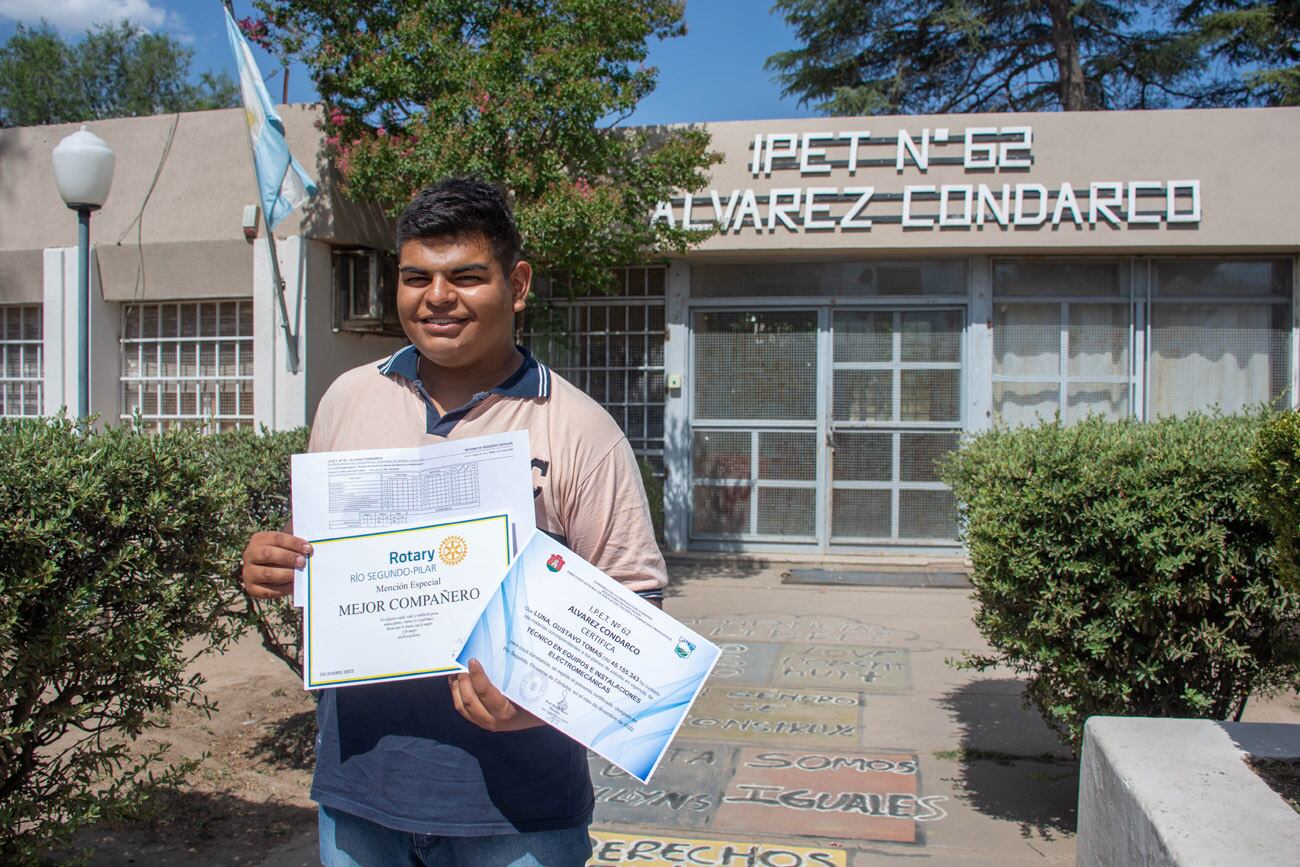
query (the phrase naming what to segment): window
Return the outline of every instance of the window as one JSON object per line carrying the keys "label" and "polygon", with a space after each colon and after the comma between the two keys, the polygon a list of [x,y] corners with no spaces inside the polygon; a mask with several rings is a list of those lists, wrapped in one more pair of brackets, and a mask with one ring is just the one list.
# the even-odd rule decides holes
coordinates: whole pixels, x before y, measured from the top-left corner
{"label": "window", "polygon": [[1001,261],[994,265],[993,376],[993,404],[996,417],[1007,426],[1031,425],[1058,415],[1068,424],[1095,413],[1115,420],[1131,415],[1131,305],[1125,267],[1119,262]]}
{"label": "window", "polygon": [[718,298],[764,296],[793,297],[815,296],[849,298],[880,298],[922,296],[964,296],[966,292],[966,263],[962,260],[940,260],[936,261],[732,264],[701,264],[692,267],[692,296],[698,298]]}
{"label": "window", "polygon": [[1216,409],[1232,414],[1285,399],[1290,367],[1291,295],[1290,262],[1282,259],[1169,259],[999,261],[994,265],[993,370],[993,408],[999,420],[1008,426],[1027,425],[1059,416],[1068,424],[1095,412],[1111,419],[1150,418]]}
{"label": "window", "polygon": [[[622,428],[635,452],[650,461],[661,473],[664,435],[664,288],[665,268],[648,266],[619,269],[620,293],[570,299],[557,296],[546,310],[537,310],[525,322],[523,340],[536,357],[601,404]],[[539,280],[539,293],[563,295]]]}
{"label": "window", "polygon": [[1289,264],[1282,260],[1155,260],[1152,264],[1148,417],[1154,418],[1216,408],[1228,413],[1241,412],[1264,403],[1276,403],[1286,395],[1289,366],[1288,338],[1291,326]]}
{"label": "window", "polygon": [[178,424],[197,424],[209,432],[253,425],[254,416],[253,387],[253,303],[249,299],[198,302],[133,304],[124,307],[121,373],[122,419],[131,420],[137,412],[145,425],[159,429]]}
{"label": "window", "polygon": [[0,416],[13,417],[32,417],[41,415],[43,408],[43,314],[41,305],[0,305]]}
{"label": "window", "polygon": [[391,253],[364,249],[344,249],[332,251],[333,278],[332,330],[339,331],[382,334],[400,337],[404,336],[396,311],[397,259]]}

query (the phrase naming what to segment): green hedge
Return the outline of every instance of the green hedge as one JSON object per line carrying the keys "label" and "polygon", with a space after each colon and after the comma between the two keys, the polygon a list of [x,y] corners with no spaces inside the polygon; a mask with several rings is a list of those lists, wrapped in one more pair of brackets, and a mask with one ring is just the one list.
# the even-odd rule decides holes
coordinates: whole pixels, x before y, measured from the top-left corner
{"label": "green hedge", "polygon": [[32,863],[49,847],[66,842],[76,827],[143,798],[149,781],[175,780],[188,764],[165,767],[161,749],[137,756],[130,741],[147,728],[165,724],[164,711],[175,706],[210,707],[201,692],[202,678],[184,671],[195,657],[224,647],[240,627],[229,608],[238,598],[231,579],[234,553],[242,547],[244,495],[218,468],[202,437],[184,430],[149,436],[121,428],[82,432],[67,419],[0,422],[0,828],[0,864]]}
{"label": "green hedge", "polygon": [[1004,664],[1027,678],[1027,698],[1066,742],[1078,750],[1086,717],[1097,714],[1225,718],[1239,711],[1251,693],[1298,684],[1296,636],[1300,597],[1280,584],[1274,567],[1271,529],[1258,515],[1249,452],[1263,417],[1194,417],[1150,423],[1108,422],[1096,417],[1066,428],[1058,422],[1035,428],[988,432],[971,440],[949,459],[942,474],[964,506],[963,533],[974,568],[976,624],[993,652],[966,658],[965,665],[981,669]]}
{"label": "green hedge", "polygon": [[657,476],[654,466],[648,461],[642,458],[637,461],[649,506],[655,537],[662,545],[664,539],[664,488],[662,480]]}
{"label": "green hedge", "polygon": [[1252,456],[1261,510],[1276,536],[1278,571],[1291,590],[1300,591],[1300,412],[1291,411],[1278,416],[1261,428]]}
{"label": "green hedge", "polygon": [[[255,531],[281,529],[287,525],[291,512],[291,455],[306,452],[310,429],[306,427],[284,431],[240,429],[219,434],[211,438],[210,447],[223,474],[246,498],[247,504],[242,516],[238,558],[248,538]],[[301,610],[294,607],[290,599],[256,600],[242,592],[242,584],[236,574],[235,581],[241,588],[246,622],[256,629],[265,648],[280,659],[300,677],[302,672]]]}

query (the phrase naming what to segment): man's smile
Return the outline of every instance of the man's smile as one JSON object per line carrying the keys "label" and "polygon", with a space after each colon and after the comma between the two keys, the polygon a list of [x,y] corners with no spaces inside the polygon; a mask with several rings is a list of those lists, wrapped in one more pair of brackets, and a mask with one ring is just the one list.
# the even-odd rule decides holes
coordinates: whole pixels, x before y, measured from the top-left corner
{"label": "man's smile", "polygon": [[419,317],[418,321],[422,329],[427,333],[437,336],[458,333],[464,325],[471,320],[467,317],[462,317],[446,315],[428,315]]}

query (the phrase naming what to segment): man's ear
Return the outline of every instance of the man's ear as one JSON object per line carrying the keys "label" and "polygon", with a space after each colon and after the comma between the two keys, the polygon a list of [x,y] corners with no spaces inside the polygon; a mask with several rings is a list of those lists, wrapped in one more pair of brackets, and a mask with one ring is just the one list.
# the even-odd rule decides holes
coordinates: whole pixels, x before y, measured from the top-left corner
{"label": "man's ear", "polygon": [[508,280],[512,298],[512,308],[515,313],[521,312],[525,309],[527,297],[530,291],[533,272],[531,265],[526,261],[519,261],[509,273]]}

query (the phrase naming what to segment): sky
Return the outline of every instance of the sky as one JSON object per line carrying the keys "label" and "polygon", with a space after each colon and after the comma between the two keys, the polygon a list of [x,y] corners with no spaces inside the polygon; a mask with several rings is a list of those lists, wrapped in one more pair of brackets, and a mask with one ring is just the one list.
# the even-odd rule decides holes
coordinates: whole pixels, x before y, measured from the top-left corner
{"label": "sky", "polygon": [[[776,119],[815,116],[814,111],[783,95],[763,66],[768,55],[795,46],[793,34],[782,18],[769,11],[770,0],[688,0],[686,8],[687,36],[652,44],[648,62],[659,69],[659,85],[626,123],[641,124],[678,123],[749,119]],[[164,32],[177,38],[194,52],[191,72],[226,70],[234,78],[234,61],[226,40],[220,0],[0,0],[0,42],[10,36],[18,23],[35,24],[43,18],[71,38],[97,22],[127,18],[151,32]],[[289,102],[311,102],[318,98],[304,66],[289,69]],[[254,47],[271,93],[278,100],[282,94],[282,79],[275,60]],[[237,18],[255,13],[251,1],[234,0]]]}

